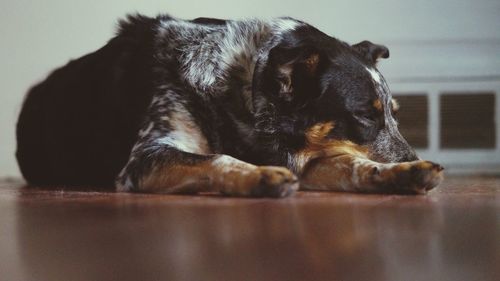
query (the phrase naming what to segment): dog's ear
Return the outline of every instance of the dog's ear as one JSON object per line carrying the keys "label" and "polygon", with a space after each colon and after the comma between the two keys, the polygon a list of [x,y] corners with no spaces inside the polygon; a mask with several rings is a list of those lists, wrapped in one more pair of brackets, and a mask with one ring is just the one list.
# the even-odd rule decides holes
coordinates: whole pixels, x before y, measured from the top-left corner
{"label": "dog's ear", "polygon": [[388,48],[382,45],[375,44],[369,41],[363,41],[359,43],[352,46],[353,49],[360,54],[366,59],[371,62],[375,64],[380,58],[389,58],[389,52]]}
{"label": "dog's ear", "polygon": [[268,61],[268,66],[272,73],[271,73],[278,85],[279,96],[288,102],[294,99],[297,94],[298,87],[307,84],[311,84],[314,79],[318,75],[322,54],[313,48],[307,47],[283,47],[277,46],[270,51]]}

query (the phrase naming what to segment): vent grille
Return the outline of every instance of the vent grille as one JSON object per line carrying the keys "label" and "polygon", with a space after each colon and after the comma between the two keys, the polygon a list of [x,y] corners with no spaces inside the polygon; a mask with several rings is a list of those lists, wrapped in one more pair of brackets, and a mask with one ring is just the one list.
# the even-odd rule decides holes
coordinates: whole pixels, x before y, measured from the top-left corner
{"label": "vent grille", "polygon": [[440,98],[440,147],[446,149],[495,148],[496,139],[495,124],[495,97],[494,93],[474,93],[441,93]]}
{"label": "vent grille", "polygon": [[401,133],[412,147],[417,148],[428,148],[428,101],[426,93],[412,93],[411,95],[403,94],[393,94],[394,98],[400,103],[400,110],[397,114],[397,118],[399,123],[399,129]]}
{"label": "vent grille", "polygon": [[419,157],[440,163],[447,168],[446,173],[463,174],[479,173],[500,175],[500,80],[496,81],[473,81],[405,82],[393,84],[394,97],[399,100],[401,107],[397,117],[400,123],[400,131],[407,139],[410,144],[417,149]]}

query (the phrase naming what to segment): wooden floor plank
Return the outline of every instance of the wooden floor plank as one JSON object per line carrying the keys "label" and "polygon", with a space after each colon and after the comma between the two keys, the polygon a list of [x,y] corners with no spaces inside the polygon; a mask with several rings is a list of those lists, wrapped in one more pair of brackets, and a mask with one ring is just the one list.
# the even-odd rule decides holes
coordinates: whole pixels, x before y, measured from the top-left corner
{"label": "wooden floor plank", "polygon": [[453,177],[445,180],[439,188],[424,196],[365,195],[341,193],[301,192],[290,198],[278,200],[267,199],[226,198],[211,194],[192,196],[132,194],[74,190],[25,188],[21,182],[13,181],[0,183],[0,264],[1,280],[500,280],[500,177]]}

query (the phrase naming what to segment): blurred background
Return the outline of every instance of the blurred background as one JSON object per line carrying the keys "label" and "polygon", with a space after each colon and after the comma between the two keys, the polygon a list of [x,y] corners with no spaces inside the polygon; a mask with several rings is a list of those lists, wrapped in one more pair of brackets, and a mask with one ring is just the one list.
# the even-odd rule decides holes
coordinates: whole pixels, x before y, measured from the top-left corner
{"label": "blurred background", "polygon": [[389,46],[391,58],[380,63],[379,68],[386,78],[395,96],[399,98],[402,108],[399,114],[402,132],[418,150],[422,158],[438,161],[445,165],[448,173],[500,173],[500,0],[422,0],[418,1],[390,0],[368,1],[336,0],[294,0],[288,1],[250,0],[246,1],[226,0],[199,1],[187,0],[180,1],[84,0],[77,1],[57,0],[32,1],[26,0],[0,0],[0,177],[20,175],[15,158],[15,125],[24,95],[31,85],[45,78],[50,71],[72,59],[93,51],[102,46],[113,36],[117,20],[128,13],[138,12],[152,16],[161,13],[169,13],[177,17],[189,19],[201,16],[209,17],[232,18],[290,16],[306,21],[328,34],[353,44],[366,39]]}

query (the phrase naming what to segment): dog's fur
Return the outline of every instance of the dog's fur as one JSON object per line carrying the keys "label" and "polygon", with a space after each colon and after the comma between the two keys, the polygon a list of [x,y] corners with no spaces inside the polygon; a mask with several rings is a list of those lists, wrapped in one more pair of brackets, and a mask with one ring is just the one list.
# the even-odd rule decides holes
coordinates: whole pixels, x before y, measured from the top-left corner
{"label": "dog's fur", "polygon": [[442,166],[419,159],[398,131],[394,115],[397,108],[384,79],[375,66],[378,59],[390,56],[387,48],[365,41],[352,46],[329,36],[303,22],[290,18],[232,21],[204,18],[186,21],[163,15],[153,18],[136,15],[121,21],[118,34],[99,50],[76,60],[55,71],[43,82],[31,89],[25,101],[17,127],[18,150],[17,157],[22,173],[29,183],[37,185],[116,186],[118,191],[173,193],[194,193],[204,191],[214,191],[237,196],[286,196],[298,188],[309,189],[388,193],[423,193],[437,185],[442,177]]}

